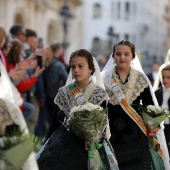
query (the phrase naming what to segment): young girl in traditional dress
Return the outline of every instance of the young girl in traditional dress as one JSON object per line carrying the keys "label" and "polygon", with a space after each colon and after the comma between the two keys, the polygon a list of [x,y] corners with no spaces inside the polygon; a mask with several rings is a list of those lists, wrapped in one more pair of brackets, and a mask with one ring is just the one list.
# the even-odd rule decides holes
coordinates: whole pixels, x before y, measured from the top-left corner
{"label": "young girl in traditional dress", "polygon": [[[70,118],[70,111],[74,106],[78,106],[82,102],[79,100],[87,101],[95,105],[105,108],[107,104],[108,98],[100,73],[99,67],[96,61],[92,56],[91,53],[84,49],[80,49],[72,53],[70,59],[71,72],[70,73],[65,86],[60,88],[54,100],[56,106],[51,127],[47,136],[47,141],[37,155],[38,163],[40,170],[51,170],[55,169],[62,170],[87,170],[88,168],[87,162],[88,158],[87,150],[85,148],[89,147],[88,142],[75,134],[72,130],[68,130],[65,123],[58,129],[57,120],[58,118],[61,123],[63,120],[61,115],[65,115],[65,119]],[[110,170],[117,170],[118,168],[117,163],[110,146],[107,141],[107,151],[104,146],[99,149],[99,152],[101,156],[101,161],[103,162],[103,166],[96,169],[97,170],[103,169]],[[79,95],[73,95],[70,86],[75,88],[74,92],[79,91]],[[101,136],[100,143],[102,144],[106,142],[105,138]],[[109,137],[109,132],[107,127],[106,133]],[[77,96],[82,96],[79,98],[75,97]]]}
{"label": "young girl in traditional dress", "polygon": [[[162,85],[159,89],[155,91],[155,94],[158,101],[159,106],[160,106],[165,109],[165,110],[170,111],[170,63],[166,63],[168,64],[163,64],[160,68],[161,79]],[[164,122],[165,129],[164,130],[166,139],[168,146],[168,150],[170,154],[170,133],[169,135],[170,129],[170,122],[169,118],[166,118]]]}
{"label": "young girl in traditional dress", "polygon": [[[139,106],[142,101],[143,106],[153,105],[157,102],[150,84],[146,76],[143,72],[139,62],[137,66],[135,62],[137,59],[135,52],[135,46],[127,40],[123,40],[117,43],[116,43],[113,49],[113,52],[102,73],[104,81],[105,86],[109,96],[108,112],[111,135],[110,141],[115,151],[115,153],[118,163],[120,170],[151,170],[155,168],[152,159],[150,152],[150,149],[148,145],[148,140],[146,134],[146,126],[143,121],[139,112]],[[164,169],[164,164],[162,158],[161,151],[158,155],[156,151],[157,161],[155,161],[157,169],[162,170]],[[154,129],[154,133],[158,133],[159,127]],[[167,162],[167,167],[169,167],[169,163],[167,159],[163,159]]]}

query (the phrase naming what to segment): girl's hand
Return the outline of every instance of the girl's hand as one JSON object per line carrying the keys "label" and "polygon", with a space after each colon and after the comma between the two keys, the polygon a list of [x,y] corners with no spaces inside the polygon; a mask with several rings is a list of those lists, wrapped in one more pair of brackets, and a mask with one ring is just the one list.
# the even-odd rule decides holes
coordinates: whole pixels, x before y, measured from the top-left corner
{"label": "girl's hand", "polygon": [[156,128],[151,130],[151,133],[153,133],[154,137],[160,129],[160,127],[156,127]]}

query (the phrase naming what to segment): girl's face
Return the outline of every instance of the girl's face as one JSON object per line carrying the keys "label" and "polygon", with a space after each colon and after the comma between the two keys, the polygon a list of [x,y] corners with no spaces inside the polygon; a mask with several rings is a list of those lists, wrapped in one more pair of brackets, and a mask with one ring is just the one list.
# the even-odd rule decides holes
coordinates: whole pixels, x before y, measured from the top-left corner
{"label": "girl's face", "polygon": [[170,70],[162,70],[162,83],[166,88],[170,88]]}
{"label": "girl's face", "polygon": [[72,75],[75,79],[78,82],[82,82],[82,81],[84,82],[89,81],[89,77],[90,77],[89,75],[91,74],[92,70],[89,69],[89,67],[87,59],[85,57],[75,56],[77,57],[73,57],[71,60],[71,65]]}
{"label": "girl's face", "polygon": [[125,70],[130,68],[131,60],[132,62],[133,58],[131,50],[129,46],[123,45],[118,45],[115,49],[114,59],[116,64],[116,68],[120,69],[121,70]]}

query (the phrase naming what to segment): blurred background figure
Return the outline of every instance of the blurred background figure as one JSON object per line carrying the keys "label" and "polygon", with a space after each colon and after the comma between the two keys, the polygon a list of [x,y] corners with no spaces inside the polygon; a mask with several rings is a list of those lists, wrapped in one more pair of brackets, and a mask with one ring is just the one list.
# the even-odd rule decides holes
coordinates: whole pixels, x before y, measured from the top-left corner
{"label": "blurred background figure", "polygon": [[[169,63],[161,65],[160,69],[161,79],[161,83],[162,83],[161,87],[157,90],[155,92],[156,97],[158,101],[159,106],[160,106],[166,110],[166,111],[170,111],[170,61]],[[167,144],[169,153],[170,153],[170,118],[166,118],[164,122],[165,128],[164,130]]]}
{"label": "blurred background figure", "polygon": [[[34,111],[34,105],[30,102],[28,102],[24,93],[25,92],[31,88],[36,83],[37,79],[37,77],[41,74],[44,69],[42,68],[36,67],[34,75],[33,75],[29,77],[25,77],[27,76],[22,77],[16,86],[21,95],[21,96],[24,100],[23,106],[22,104],[20,107],[21,111],[23,112],[24,118],[25,118],[27,122],[32,115]],[[20,57],[23,50],[23,44],[17,39],[13,39],[11,42],[11,48],[8,54],[7,55],[7,70],[8,72],[16,67],[16,65],[20,63]],[[19,66],[22,67],[27,71],[30,67],[31,59],[29,62],[29,59],[25,59],[27,60],[23,60],[21,65]],[[24,64],[25,62],[25,66]]]}
{"label": "blurred background figure", "polygon": [[15,38],[19,40],[23,43],[25,42],[26,38],[26,31],[25,27],[19,24],[17,24],[13,25],[10,29],[10,32],[12,36],[12,38]]}
{"label": "blurred background figure", "polygon": [[67,78],[68,74],[65,66],[63,62],[59,61],[61,60],[59,59],[62,54],[63,51],[61,45],[58,43],[54,43],[56,44],[52,44],[47,48],[46,49],[46,55],[45,64],[46,68],[44,74],[45,91],[46,97],[46,105],[48,110],[49,122],[51,122],[52,116],[55,106],[54,101],[54,97],[55,97],[57,93],[59,88],[65,85]]}
{"label": "blurred background figure", "polygon": [[158,76],[160,64],[161,63],[155,62],[152,64],[152,69],[151,73],[147,74],[147,76],[149,79],[152,85],[153,86],[156,80],[156,79]]}
{"label": "blurred background figure", "polygon": [[106,56],[100,55],[99,54],[96,58],[97,61],[99,65],[100,69],[100,71],[102,71],[107,61],[105,57]]}
{"label": "blurred background figure", "polygon": [[[34,131],[35,135],[41,137],[39,138],[43,138],[45,134],[48,130],[48,126],[50,125],[55,107],[54,101],[54,97],[55,97],[60,87],[64,86],[65,83],[68,76],[68,72],[67,72],[65,63],[62,57],[61,59],[61,56],[63,56],[63,49],[60,43],[55,43],[45,48],[44,53],[44,62],[45,70],[42,77],[41,75],[39,78],[39,83],[37,83],[37,85],[39,84],[39,88],[36,88],[36,94],[37,96],[41,96],[41,99],[38,99],[40,105],[38,118]],[[41,89],[41,94],[40,92]]]}
{"label": "blurred background figure", "polygon": [[35,53],[38,47],[38,40],[37,35],[35,31],[30,29],[26,29],[26,39],[24,45],[24,49],[26,57],[26,58],[28,57],[33,53]]}

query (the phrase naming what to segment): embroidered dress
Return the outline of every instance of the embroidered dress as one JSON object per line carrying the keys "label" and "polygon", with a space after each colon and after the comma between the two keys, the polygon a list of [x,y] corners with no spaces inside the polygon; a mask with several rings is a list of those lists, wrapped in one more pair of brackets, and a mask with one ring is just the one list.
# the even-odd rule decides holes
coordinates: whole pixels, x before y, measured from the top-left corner
{"label": "embroidered dress", "polygon": [[[115,153],[119,166],[120,170],[152,170],[152,162],[148,146],[148,140],[137,124],[132,120],[122,108],[119,104],[118,100],[116,98],[111,91],[110,88],[106,88],[107,91],[110,97],[108,108],[110,123],[109,121],[110,126],[111,136],[110,141],[115,151]],[[140,100],[142,100],[144,107],[150,104],[153,105],[152,97],[149,90],[148,84],[144,76],[139,72],[137,70],[131,69],[130,73],[127,79],[124,84],[119,78],[119,74],[117,77],[118,83],[127,101],[138,114],[139,112],[139,108]]]}
{"label": "embroidered dress", "polygon": [[[74,132],[67,130],[65,126],[64,125],[59,128],[59,129],[55,131],[51,137],[49,138],[43,147],[39,152],[37,155],[38,163],[40,169],[43,170],[57,170],[55,169],[62,170],[87,170],[87,165],[88,155],[86,150],[85,149],[85,140],[77,136]],[[63,86],[65,87],[60,88],[58,93],[55,99],[55,102],[58,106],[66,115],[69,119],[69,114],[71,109],[75,106],[77,106],[77,104],[70,92],[70,91],[67,86]],[[98,86],[93,82],[91,82],[87,87],[84,92],[83,94],[86,99],[91,103],[97,105],[101,105],[107,101],[107,95],[105,90]],[[102,161],[106,170],[118,170],[116,159],[113,159],[112,165],[114,165],[111,167],[109,166],[109,162],[107,156],[106,157],[106,152],[110,152],[105,150],[103,146],[99,151]],[[103,143],[109,146],[108,142],[104,142],[103,137],[100,142]]]}

